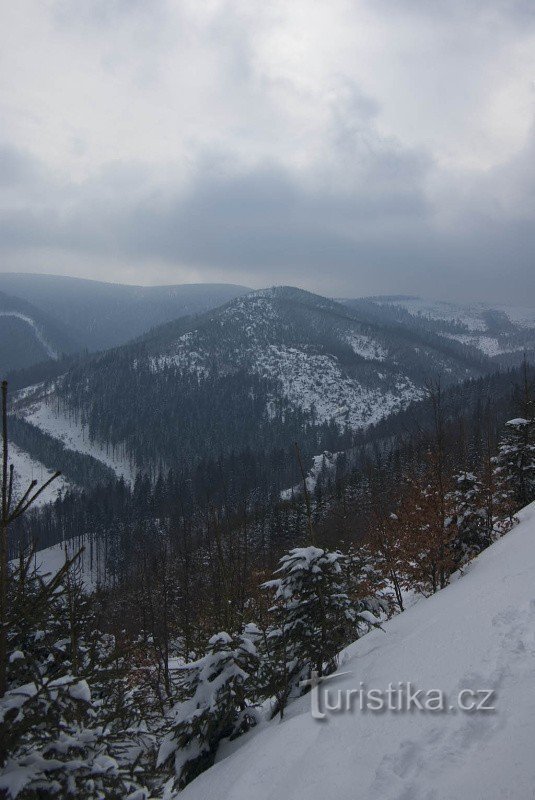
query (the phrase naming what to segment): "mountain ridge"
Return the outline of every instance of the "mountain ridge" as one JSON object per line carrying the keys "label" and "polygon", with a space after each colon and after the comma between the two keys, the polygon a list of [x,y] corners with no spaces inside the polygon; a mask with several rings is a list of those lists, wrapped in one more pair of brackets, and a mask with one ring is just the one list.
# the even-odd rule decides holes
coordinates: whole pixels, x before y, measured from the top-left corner
{"label": "mountain ridge", "polygon": [[155,476],[163,469],[192,469],[205,458],[230,458],[239,453],[270,453],[276,474],[274,482],[280,491],[294,482],[292,442],[300,441],[305,459],[322,452],[348,449],[354,435],[423,396],[427,383],[436,375],[452,383],[485,373],[490,360],[461,344],[418,333],[360,320],[353,310],[333,300],[293,287],[284,286],[250,292],[215,309],[163,324],[127,344],[80,360],[40,398],[25,396],[16,412],[51,436],[64,435],[70,441],[83,441],[96,458],[103,447],[118,459],[119,474],[142,472]]}

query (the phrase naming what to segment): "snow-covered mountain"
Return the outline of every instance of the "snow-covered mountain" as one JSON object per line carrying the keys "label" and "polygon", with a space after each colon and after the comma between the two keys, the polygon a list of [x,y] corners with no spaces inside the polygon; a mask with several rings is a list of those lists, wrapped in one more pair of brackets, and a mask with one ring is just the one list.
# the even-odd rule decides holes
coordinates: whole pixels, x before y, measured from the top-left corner
{"label": "snow-covered mountain", "polygon": [[[310,693],[291,704],[283,721],[266,722],[220,751],[217,764],[197,778],[179,795],[186,800],[274,800],[322,800],[326,797],[366,800],[499,800],[526,800],[534,795],[535,775],[533,744],[535,733],[535,503],[520,512],[520,524],[471,563],[467,572],[441,592],[415,605],[343,651],[339,671],[343,674],[320,687],[320,694],[328,688],[330,704],[338,705],[338,690],[344,700],[350,690],[384,690],[411,682],[413,690],[438,690],[444,693],[444,710],[362,712],[353,694],[353,712],[328,712],[324,720],[313,719]],[[461,706],[481,701],[495,710],[462,710]]]}
{"label": "snow-covered mountain", "polygon": [[[122,474],[195,464],[204,458],[225,457],[246,450],[265,453],[288,447],[298,438],[308,455],[347,447],[352,431],[366,428],[421,397],[427,381],[440,374],[445,382],[455,382],[485,372],[489,359],[468,347],[435,334],[374,320],[342,304],[289,286],[246,294],[211,312],[166,324],[130,344],[80,362],[51,387],[41,387],[33,397],[27,392],[17,406],[19,414],[52,437],[63,439],[71,449],[82,449]],[[288,486],[286,474],[279,488]]]}
{"label": "snow-covered mountain", "polygon": [[345,302],[356,309],[372,303],[388,317],[408,326],[423,328],[477,350],[501,363],[516,363],[523,352],[533,353],[535,346],[535,306],[514,306],[502,304],[469,303],[465,304],[403,296],[381,296],[367,300],[350,300]]}

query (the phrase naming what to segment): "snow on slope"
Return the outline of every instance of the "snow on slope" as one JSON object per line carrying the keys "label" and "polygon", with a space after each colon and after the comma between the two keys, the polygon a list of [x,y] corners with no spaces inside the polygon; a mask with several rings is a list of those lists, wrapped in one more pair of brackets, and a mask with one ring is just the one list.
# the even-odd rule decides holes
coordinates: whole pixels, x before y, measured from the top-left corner
{"label": "snow on slope", "polygon": [[54,402],[48,402],[46,397],[31,403],[27,408],[22,408],[19,412],[25,419],[53,437],[63,442],[67,448],[93,457],[112,468],[118,476],[122,476],[127,481],[132,483],[135,478],[135,469],[128,458],[124,453],[115,451],[111,448],[90,440],[87,428],[81,424],[72,416],[64,413],[56,407]]}
{"label": "snow on slope", "polygon": [[373,339],[371,337],[361,334],[351,333],[347,335],[346,340],[355,353],[368,360],[376,360],[381,361],[385,360],[388,355],[386,349]]}
{"label": "snow on slope", "polygon": [[0,311],[0,317],[8,316],[17,318],[26,323],[31,327],[37,339],[44,349],[50,359],[57,360],[59,357],[57,352],[44,337],[40,329],[32,318],[20,312],[14,311]]}
{"label": "snow on slope", "polygon": [[[19,448],[14,443],[10,443],[10,456],[9,461],[13,464],[15,477],[14,482],[14,497],[15,501],[25,492],[32,480],[38,480],[38,487],[52,476],[53,472],[45,467],[42,463],[34,459],[27,453]],[[66,480],[60,476],[40,495],[35,504],[35,508],[46,503],[55,500],[60,492],[69,486]]]}
{"label": "snow on slope", "polygon": [[[420,315],[432,319],[457,323],[462,325],[472,332],[485,332],[488,328],[480,313],[490,308],[481,304],[463,305],[441,301],[427,300],[416,298],[397,298],[393,300],[384,301],[404,308],[410,313],[416,316]],[[381,298],[377,302],[384,302]]]}
{"label": "snow on slope", "polygon": [[[443,336],[450,339],[458,341],[463,344],[475,347],[485,354],[492,357],[503,353],[514,352],[515,348],[502,347],[498,338],[489,336],[454,334],[444,333]],[[516,348],[521,350],[521,346]]]}
{"label": "snow on slope", "polygon": [[311,718],[309,694],[292,705],[284,722],[272,721],[229,746],[228,756],[190,784],[180,796],[187,800],[322,800],[332,798],[346,800],[526,800],[535,795],[535,502],[518,514],[522,523],[474,561],[464,576],[432,598],[424,600],[371,633],[359,640],[344,652],[340,670],[353,673],[329,682],[330,689],[358,689],[361,680],[367,688],[386,690],[389,683],[412,681],[413,687],[447,691],[448,703],[456,706],[457,693],[463,689],[494,689],[495,711],[463,712],[457,709],[440,712],[370,712],[336,713],[321,721]]}
{"label": "snow on slope", "polygon": [[346,376],[334,356],[308,353],[300,349],[289,347],[270,345],[256,352],[255,369],[262,375],[276,378],[281,381],[284,395],[294,406],[307,411],[314,408],[317,420],[323,422],[335,419],[342,426],[347,422],[351,428],[357,429],[373,424],[390,414],[402,409],[412,401],[424,395],[408,378],[400,376],[396,385],[396,392],[375,388],[367,388],[353,378]]}
{"label": "snow on slope", "polygon": [[[322,454],[313,456],[311,469],[306,476],[306,486],[309,493],[314,493],[319,478],[323,471],[330,473],[334,473],[336,469],[337,459],[340,453],[331,453],[325,450]],[[303,484],[301,482],[291,487],[281,491],[279,496],[283,500],[291,500],[295,495],[300,495],[303,490]]]}
{"label": "snow on slope", "polygon": [[[70,559],[80,552],[81,547],[77,541],[70,540],[63,543],[59,543],[36,552],[32,561],[32,567],[40,576],[55,575],[65,564],[66,557]],[[94,591],[98,585],[102,585],[105,581],[104,559],[102,554],[97,558],[96,553],[96,545],[93,549],[91,539],[86,537],[83,550],[80,554],[76,563],[82,583],[88,591]],[[12,563],[16,566],[16,559]]]}
{"label": "snow on slope", "polygon": [[[377,384],[372,389],[364,385],[357,379],[349,377],[334,354],[314,352],[314,347],[286,345],[282,342],[274,343],[288,325],[274,301],[277,291],[272,289],[239,298],[221,313],[221,343],[225,342],[224,358],[219,354],[214,358],[213,344],[207,348],[203,330],[195,330],[185,333],[176,340],[170,353],[149,357],[149,367],[153,373],[172,365],[204,377],[218,362],[221,372],[239,363],[256,373],[279,381],[284,397],[296,408],[307,411],[314,409],[319,423],[335,420],[340,427],[348,426],[357,429],[376,423],[388,415],[404,408],[413,400],[421,398],[424,393],[407,377],[400,372],[393,387],[391,381],[387,389],[382,373],[377,373]],[[368,361],[383,362],[389,355],[382,345],[371,337],[350,330],[340,333],[340,339],[348,344],[356,354]],[[240,330],[240,340],[225,339],[227,330]]]}

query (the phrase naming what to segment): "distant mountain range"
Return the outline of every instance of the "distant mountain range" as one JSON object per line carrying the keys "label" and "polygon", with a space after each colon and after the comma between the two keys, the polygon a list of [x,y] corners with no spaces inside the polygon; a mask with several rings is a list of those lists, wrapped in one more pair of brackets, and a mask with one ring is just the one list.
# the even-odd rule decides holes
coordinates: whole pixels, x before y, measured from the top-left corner
{"label": "distant mountain range", "polygon": [[[264,473],[257,479],[285,488],[296,456],[287,453],[298,440],[307,458],[327,450],[343,450],[351,445],[353,435],[422,397],[428,383],[439,376],[445,385],[487,373],[496,367],[490,357],[476,347],[434,331],[434,322],[426,323],[388,303],[368,300],[338,302],[291,287],[280,287],[239,296],[217,309],[161,325],[126,345],[79,360],[56,383],[23,393],[17,414],[46,435],[97,459],[130,481],[140,472],[156,477],[161,470],[177,469],[193,473],[201,462],[225,463],[225,474],[229,474],[228,462],[234,460],[236,470],[255,464],[261,454]],[[31,448],[31,437],[26,430],[24,445]]]}
{"label": "distant mountain range", "polygon": [[[246,287],[224,284],[191,284],[147,287],[116,284],[61,276],[15,273],[2,273],[0,278],[0,314],[6,306],[5,296],[10,295],[11,301],[31,305],[29,316],[36,319],[37,326],[44,336],[52,336],[48,328],[54,325],[63,331],[61,340],[57,344],[62,352],[81,350],[97,351],[122,344],[158,325],[185,315],[195,314],[220,305],[249,291]],[[28,343],[27,363],[32,358],[46,357],[46,351],[36,350]],[[4,370],[6,362],[1,361]]]}
{"label": "distant mountain range", "polygon": [[463,304],[428,300],[416,297],[398,296],[380,296],[375,298],[348,300],[342,300],[358,313],[380,321],[424,331],[452,340],[479,351],[493,359],[497,364],[512,365],[518,362],[518,356],[524,352],[532,357],[535,352],[535,306],[524,307],[478,303]]}
{"label": "distant mountain range", "polygon": [[0,361],[1,371],[4,376],[14,369],[24,369],[34,364],[48,360],[55,360],[63,353],[71,353],[81,347],[72,336],[67,326],[57,320],[42,308],[37,307],[23,299],[9,295],[0,290]]}

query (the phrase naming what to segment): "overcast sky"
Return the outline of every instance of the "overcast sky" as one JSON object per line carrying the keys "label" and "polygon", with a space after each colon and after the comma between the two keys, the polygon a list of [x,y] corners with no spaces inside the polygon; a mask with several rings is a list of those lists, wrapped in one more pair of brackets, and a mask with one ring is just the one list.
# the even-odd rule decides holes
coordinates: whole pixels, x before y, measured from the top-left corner
{"label": "overcast sky", "polygon": [[133,0],[0,0],[0,271],[48,272],[143,284],[227,281],[257,287],[285,282],[339,297],[384,293],[409,293],[453,299],[501,300],[535,305],[535,0]]}

